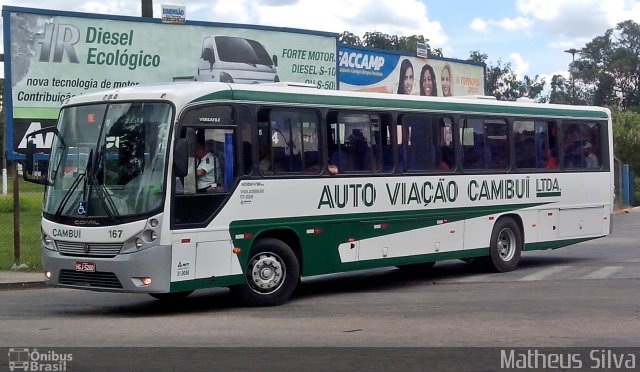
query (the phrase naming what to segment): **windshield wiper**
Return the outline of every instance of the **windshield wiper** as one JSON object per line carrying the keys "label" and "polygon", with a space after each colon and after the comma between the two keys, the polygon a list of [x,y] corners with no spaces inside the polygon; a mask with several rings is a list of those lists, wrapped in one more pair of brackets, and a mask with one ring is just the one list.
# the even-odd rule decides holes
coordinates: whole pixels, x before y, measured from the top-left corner
{"label": "windshield wiper", "polygon": [[99,183],[97,179],[97,174],[102,164],[103,156],[103,151],[99,150],[101,147],[98,143],[95,161],[92,165],[91,170],[89,173],[89,184],[91,188],[95,187],[96,190],[99,194],[99,199],[106,212],[111,219],[116,223],[116,219],[119,215],[117,208],[113,199],[106,189],[105,185]]}
{"label": "windshield wiper", "polygon": [[83,188],[86,192],[86,176],[89,167],[92,161],[93,155],[93,150],[91,150],[89,154],[87,164],[83,173],[80,173],[71,185],[69,189],[65,194],[62,200],[55,213],[56,219],[59,219],[62,214],[64,208],[73,194],[77,188],[81,180],[85,179],[85,182]]}

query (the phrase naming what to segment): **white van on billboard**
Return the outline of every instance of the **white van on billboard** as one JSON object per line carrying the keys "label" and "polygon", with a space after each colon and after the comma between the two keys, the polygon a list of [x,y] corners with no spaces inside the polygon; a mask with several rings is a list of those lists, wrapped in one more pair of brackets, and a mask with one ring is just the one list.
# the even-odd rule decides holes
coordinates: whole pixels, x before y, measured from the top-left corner
{"label": "white van on billboard", "polygon": [[251,84],[280,82],[277,73],[277,56],[269,54],[261,43],[254,40],[239,37],[225,36],[204,36],[201,53],[197,69],[196,81],[216,81],[232,83]]}

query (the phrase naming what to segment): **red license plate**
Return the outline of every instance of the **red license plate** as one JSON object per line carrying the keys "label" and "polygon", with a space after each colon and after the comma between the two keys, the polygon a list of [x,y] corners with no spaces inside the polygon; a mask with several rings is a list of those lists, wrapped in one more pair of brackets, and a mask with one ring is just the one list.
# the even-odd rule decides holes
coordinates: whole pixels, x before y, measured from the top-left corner
{"label": "red license plate", "polygon": [[85,272],[95,272],[96,270],[96,264],[95,262],[81,261],[76,261],[75,264],[75,269],[76,271]]}

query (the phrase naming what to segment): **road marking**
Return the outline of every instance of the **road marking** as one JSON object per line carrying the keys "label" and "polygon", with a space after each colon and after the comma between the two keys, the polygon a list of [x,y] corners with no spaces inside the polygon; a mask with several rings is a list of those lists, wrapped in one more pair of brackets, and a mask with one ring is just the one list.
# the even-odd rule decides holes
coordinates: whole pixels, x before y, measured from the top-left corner
{"label": "road marking", "polygon": [[582,279],[602,279],[606,278],[615,273],[623,269],[623,267],[621,266],[606,266],[594,271],[586,276],[582,277]]}
{"label": "road marking", "polygon": [[561,266],[557,266],[551,267],[522,277],[517,281],[533,281],[540,280],[569,268],[570,266],[563,265]]}
{"label": "road marking", "polygon": [[456,282],[465,283],[479,282],[483,282],[490,278],[495,276],[499,276],[499,274],[497,273],[491,273],[493,274],[488,274],[474,275],[460,279],[455,280]]}

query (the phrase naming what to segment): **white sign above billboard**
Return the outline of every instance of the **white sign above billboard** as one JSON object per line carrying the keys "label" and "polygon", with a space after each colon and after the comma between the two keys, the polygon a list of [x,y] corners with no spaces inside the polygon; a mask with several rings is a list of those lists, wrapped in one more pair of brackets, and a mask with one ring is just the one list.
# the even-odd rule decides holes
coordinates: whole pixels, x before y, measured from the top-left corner
{"label": "white sign above billboard", "polygon": [[162,17],[161,19],[163,23],[184,24],[186,21],[186,6],[163,5],[165,4],[161,5]]}

